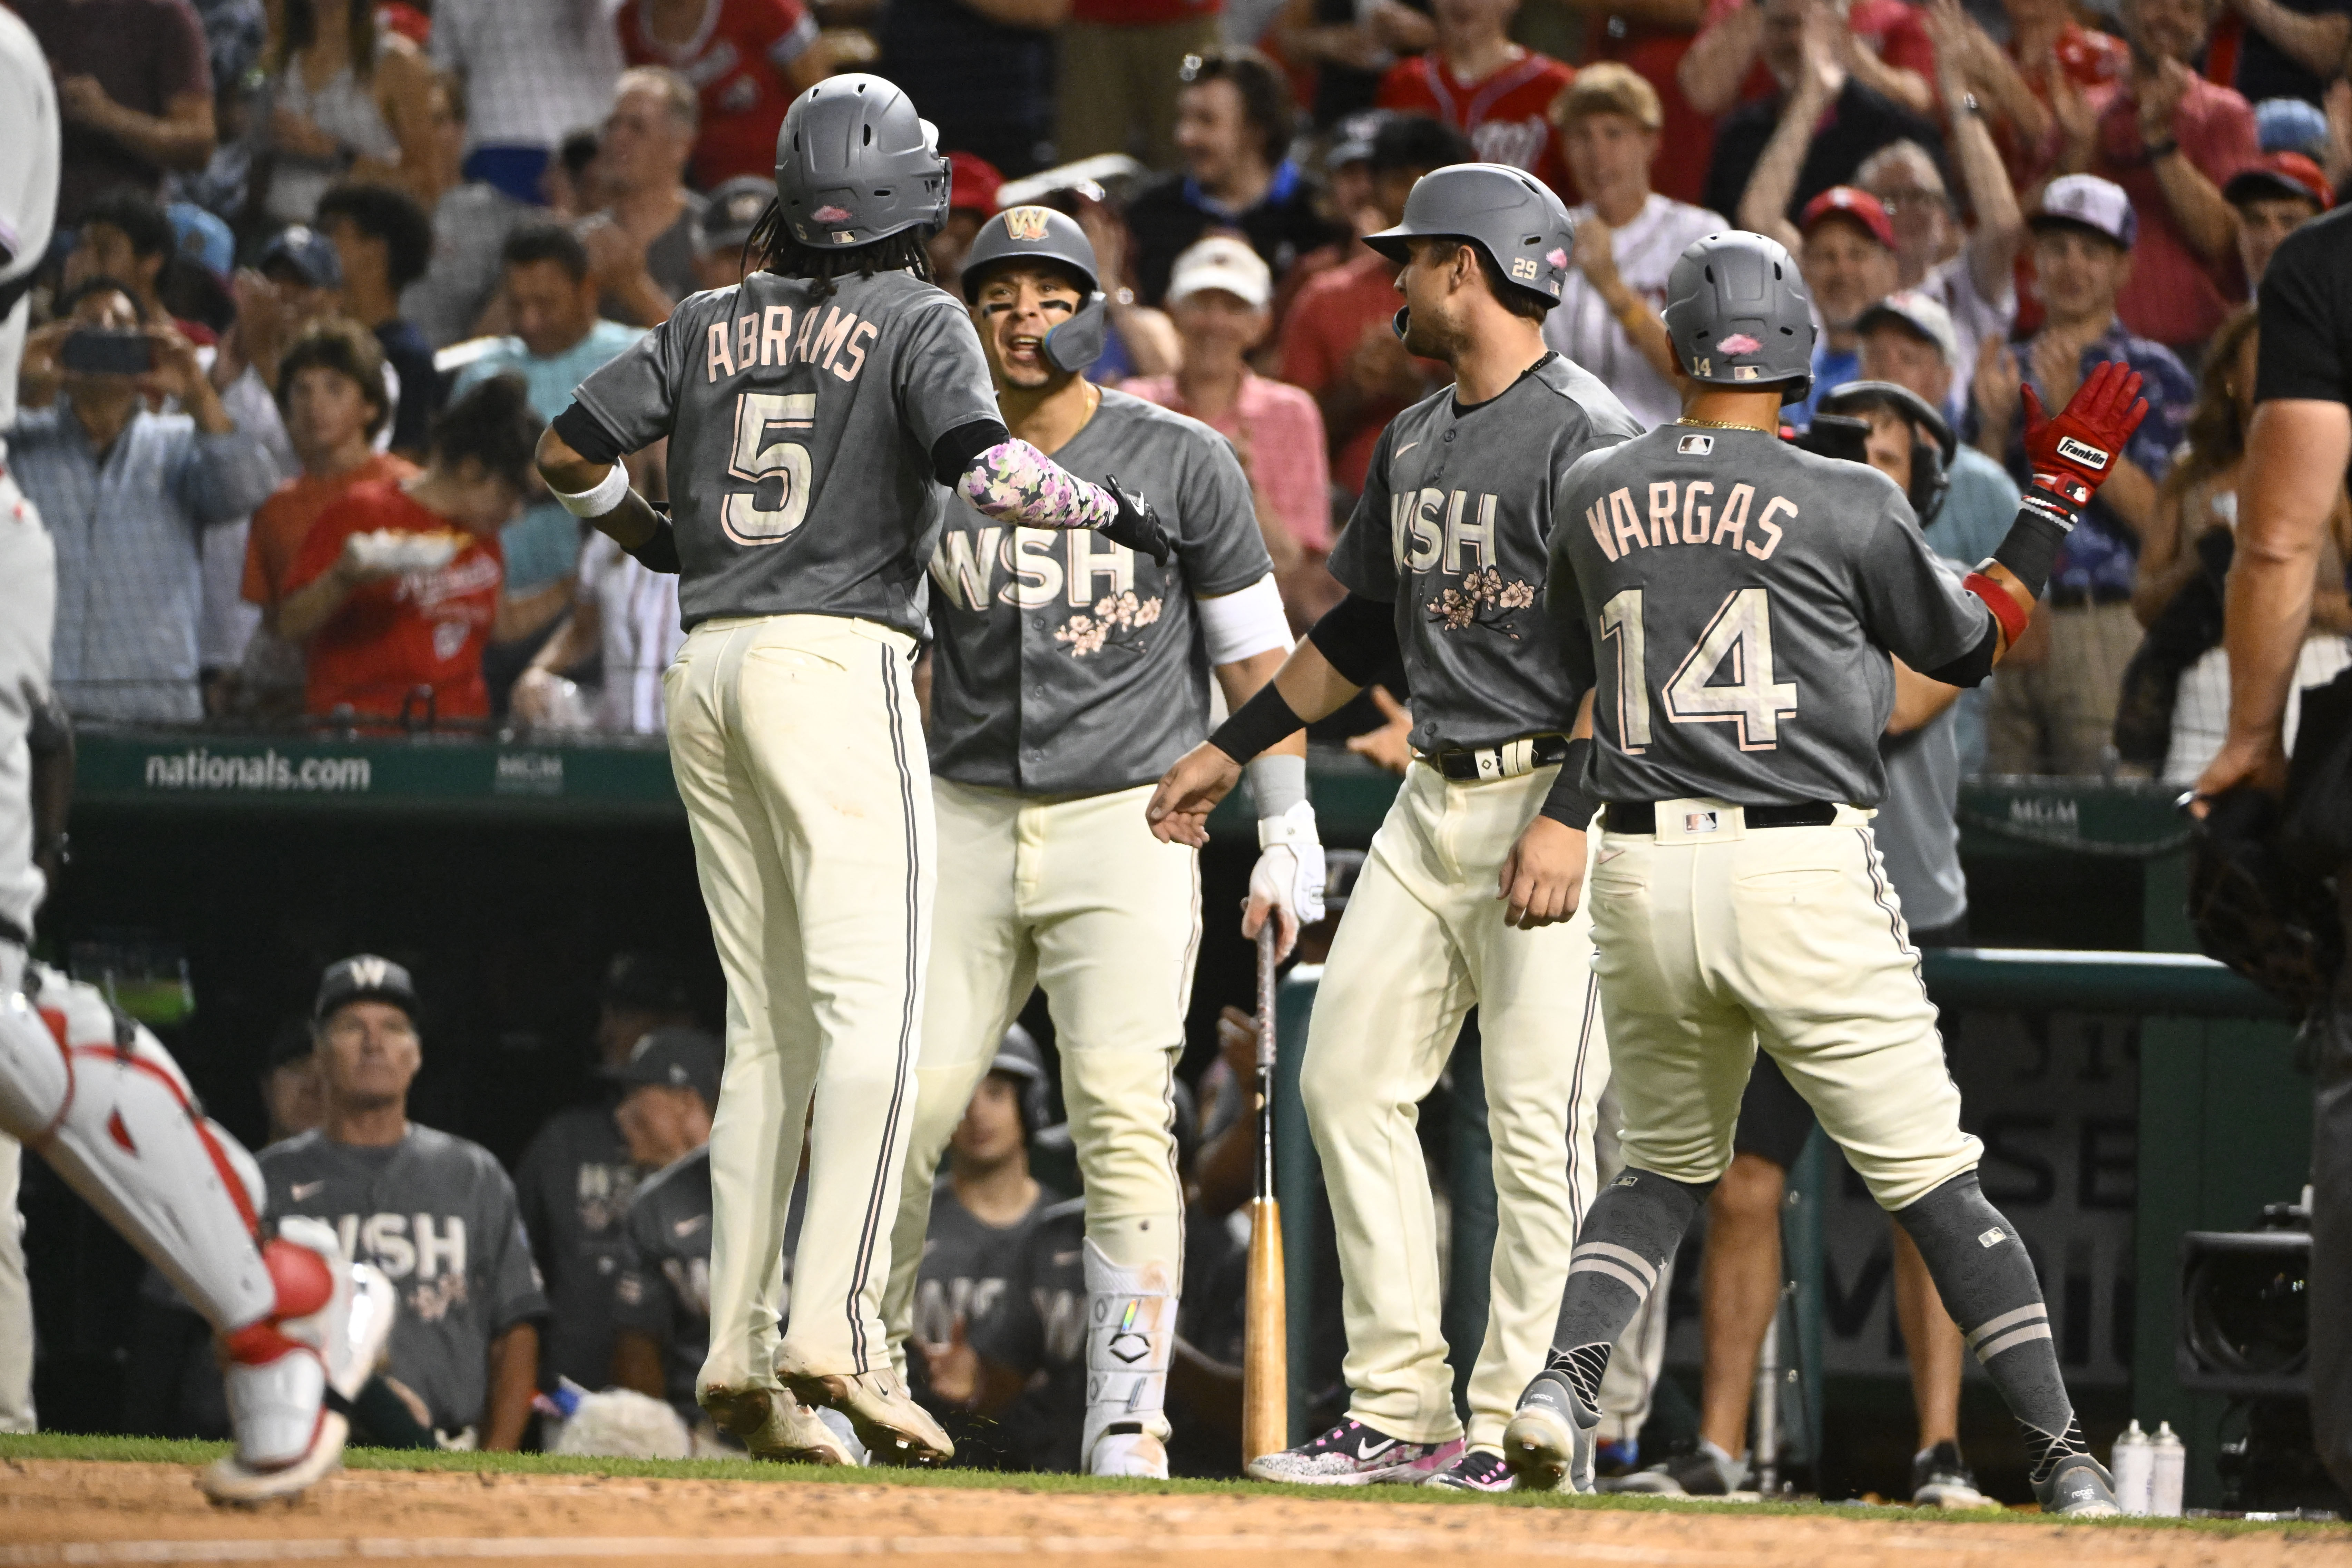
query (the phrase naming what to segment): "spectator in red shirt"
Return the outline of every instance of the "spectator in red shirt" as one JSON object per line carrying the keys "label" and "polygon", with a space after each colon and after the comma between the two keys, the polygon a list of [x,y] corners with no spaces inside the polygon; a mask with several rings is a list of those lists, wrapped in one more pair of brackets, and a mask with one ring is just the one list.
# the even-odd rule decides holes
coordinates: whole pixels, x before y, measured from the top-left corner
{"label": "spectator in red shirt", "polygon": [[2130,69],[2129,50],[2121,39],[2081,26],[2066,0],[2001,0],[2011,30],[2006,45],[1997,45],[1969,18],[1960,64],[1969,88],[1981,98],[2013,186],[2028,205],[2053,168],[2065,144],[2064,124],[2086,128],[2094,114],[2087,95],[2122,81]]}
{"label": "spectator in red shirt", "polygon": [[777,132],[792,100],[828,74],[829,62],[816,20],[798,0],[625,0],[614,18],[624,54],[631,66],[660,66],[675,70],[698,89],[701,124],[692,148],[692,184],[705,191],[731,177],[751,174],[772,178]]}
{"label": "spectator in red shirt", "polygon": [[968,152],[957,151],[950,153],[950,211],[946,223],[925,242],[933,280],[943,289],[961,298],[961,278],[963,260],[982,225],[995,214],[1003,176],[992,163]]}
{"label": "spectator in red shirt", "polygon": [[356,483],[405,479],[418,472],[415,464],[396,456],[376,453],[373,443],[391,417],[381,347],[372,334],[353,321],[328,319],[303,331],[280,359],[276,395],[288,438],[303,469],[257,507],[249,531],[241,586],[242,598],[262,609],[264,626],[272,629],[299,553],[316,518]]}
{"label": "spectator in red shirt", "polygon": [[1313,397],[1299,387],[1255,375],[1246,359],[1268,332],[1274,283],[1266,265],[1245,243],[1231,236],[1213,236],[1192,246],[1175,261],[1167,304],[1183,347],[1181,367],[1171,375],[1130,377],[1121,390],[1199,419],[1231,439],[1248,479],[1281,595],[1295,630],[1303,633],[1344,595],[1324,565],[1332,543],[1328,470],[1323,424]]}
{"label": "spectator in red shirt", "polygon": [[63,124],[57,226],[60,231],[79,225],[88,206],[109,189],[126,184],[155,195],[167,171],[201,171],[215,153],[216,131],[207,43],[198,16],[186,0],[9,0],[38,40],[55,78],[58,110]]}
{"label": "spectator in red shirt", "polygon": [[1435,44],[1427,53],[1398,62],[1382,82],[1376,100],[1382,108],[1426,115],[1449,124],[1467,136],[1481,161],[1507,164],[1535,174],[1572,205],[1577,200],[1548,110],[1575,75],[1568,65],[1510,42],[1507,29],[1519,0],[1434,0]]}
{"label": "spectator in red shirt", "polygon": [[2210,18],[2202,0],[2124,0],[2122,18],[2135,47],[2133,72],[2120,87],[2094,101],[2099,111],[2087,147],[2078,142],[2063,156],[2066,168],[2086,168],[2125,189],[2140,221],[2131,275],[2118,300],[2118,313],[2128,331],[2180,351],[2202,344],[2231,309],[2237,223],[2220,187],[2260,155],[2252,109],[2236,91],[2203,79],[2191,67],[2205,44]]}
{"label": "spectator in red shirt", "polygon": [[[1060,10],[1032,24],[1052,26],[1067,16],[1060,36],[1058,82],[1058,153],[1066,161],[1105,153],[1135,152],[1150,168],[1166,169],[1178,163],[1177,105],[1169,89],[1188,57],[1210,55],[1219,42],[1217,20],[1222,0],[1027,0]],[[1017,11],[1022,0],[1008,0],[1006,10]],[[1026,21],[1024,14],[1003,18]]]}
{"label": "spectator in red shirt", "polygon": [[281,636],[307,646],[306,710],[316,716],[347,710],[368,719],[408,718],[420,692],[436,719],[482,719],[491,711],[481,660],[499,616],[504,572],[498,534],[523,500],[542,423],[520,376],[501,375],[485,380],[450,405],[435,426],[428,468],[405,480],[359,483],[317,519],[297,557],[277,619]]}
{"label": "spectator in red shirt", "polygon": [[[1317,276],[1301,290],[1286,317],[1281,338],[1281,378],[1315,395],[1331,447],[1335,500],[1343,513],[1352,508],[1378,437],[1391,417],[1439,385],[1443,367],[1406,354],[1391,324],[1402,301],[1394,287],[1397,265],[1359,245],[1349,260]],[[1414,182],[1433,169],[1472,159],[1467,141],[1452,128],[1419,116],[1400,115],[1380,128],[1371,144],[1372,202],[1385,227],[1401,222],[1405,201]]]}

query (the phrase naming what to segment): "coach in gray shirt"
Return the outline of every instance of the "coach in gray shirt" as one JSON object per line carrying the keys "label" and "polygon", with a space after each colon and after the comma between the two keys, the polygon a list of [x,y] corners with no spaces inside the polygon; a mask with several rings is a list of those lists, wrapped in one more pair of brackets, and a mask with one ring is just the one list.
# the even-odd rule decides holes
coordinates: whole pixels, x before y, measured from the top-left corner
{"label": "coach in gray shirt", "polygon": [[325,972],[314,1012],[316,1039],[328,1092],[325,1125],[273,1146],[259,1155],[270,1215],[311,1215],[334,1226],[347,1253],[384,1271],[397,1289],[400,1303],[385,1371],[425,1425],[451,1437],[470,1427],[485,1450],[518,1448],[531,1410],[540,1321],[548,1308],[521,1226],[514,1187],[493,1156],[476,1143],[407,1121],[406,1094],[421,1064],[415,988],[404,967],[365,954],[338,962]]}

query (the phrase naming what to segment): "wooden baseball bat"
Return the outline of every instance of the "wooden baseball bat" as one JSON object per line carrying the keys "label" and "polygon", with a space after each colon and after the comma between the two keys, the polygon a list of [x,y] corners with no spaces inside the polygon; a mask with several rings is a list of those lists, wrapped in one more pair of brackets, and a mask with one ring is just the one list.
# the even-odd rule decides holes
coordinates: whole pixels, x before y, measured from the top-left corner
{"label": "wooden baseball bat", "polygon": [[1244,1462],[1288,1447],[1287,1330],[1280,1213],[1274,1184],[1274,1110],[1276,1059],[1276,921],[1271,910],[1257,940],[1257,1000],[1258,1038],[1255,1092],[1257,1140],[1246,1285],[1243,1433]]}

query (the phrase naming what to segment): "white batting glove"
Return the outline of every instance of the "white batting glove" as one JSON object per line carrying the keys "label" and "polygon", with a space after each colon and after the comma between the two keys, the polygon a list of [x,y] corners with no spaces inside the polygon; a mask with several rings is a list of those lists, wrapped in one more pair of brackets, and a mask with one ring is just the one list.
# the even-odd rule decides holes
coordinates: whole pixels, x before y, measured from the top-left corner
{"label": "white batting glove", "polygon": [[1270,912],[1277,922],[1277,958],[1288,957],[1301,928],[1325,918],[1326,864],[1312,804],[1302,800],[1279,816],[1258,820],[1261,853],[1249,879],[1244,934],[1254,940]]}

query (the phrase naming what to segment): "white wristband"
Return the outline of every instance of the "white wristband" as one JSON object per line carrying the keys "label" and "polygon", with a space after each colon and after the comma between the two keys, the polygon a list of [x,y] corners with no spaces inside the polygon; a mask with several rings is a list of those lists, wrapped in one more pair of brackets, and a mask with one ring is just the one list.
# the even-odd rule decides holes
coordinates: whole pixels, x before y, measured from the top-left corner
{"label": "white wristband", "polygon": [[1278,816],[1259,818],[1257,825],[1261,850],[1279,846],[1295,848],[1320,844],[1313,805],[1300,800]]}
{"label": "white wristband", "polygon": [[553,497],[567,511],[579,518],[591,520],[607,514],[619,507],[631,487],[625,466],[616,463],[610,467],[604,479],[585,492],[572,493],[550,489]]}

